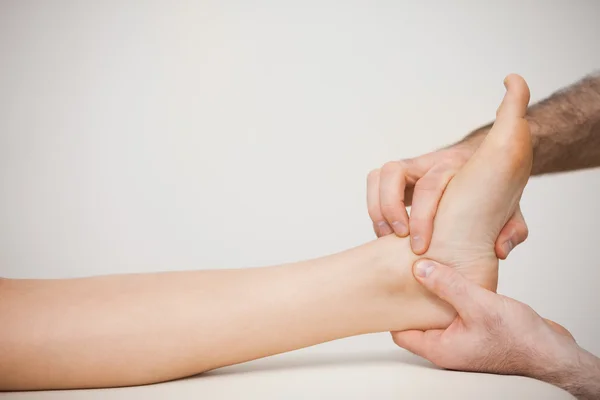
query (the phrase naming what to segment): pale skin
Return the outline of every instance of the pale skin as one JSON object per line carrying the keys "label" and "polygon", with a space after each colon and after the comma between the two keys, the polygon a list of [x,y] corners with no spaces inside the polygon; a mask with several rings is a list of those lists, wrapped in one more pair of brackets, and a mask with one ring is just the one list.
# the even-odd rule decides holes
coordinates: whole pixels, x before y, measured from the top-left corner
{"label": "pale skin", "polygon": [[[101,387],[146,384],[197,374],[209,370],[349,336],[372,332],[439,329],[451,324],[457,314],[450,305],[428,291],[413,277],[412,266],[418,257],[412,252],[409,239],[390,235],[335,255],[287,265],[259,268],[110,276],[57,280],[0,280],[0,390],[21,390]],[[450,265],[464,276],[490,290],[496,290],[498,261],[495,254],[495,239],[517,209],[519,199],[530,174],[532,159],[531,136],[524,118],[529,98],[528,86],[520,76],[512,75],[505,81],[507,92],[498,112],[497,122],[474,154],[447,186],[435,218],[436,229],[427,256]]]}
{"label": "pale skin", "polygon": [[424,331],[414,330],[392,333],[394,343],[444,368],[458,370],[527,376],[553,384],[566,390],[579,399],[600,399],[600,359],[578,346],[571,334],[564,327],[542,318],[530,307],[513,299],[491,292],[469,281],[454,269],[431,260],[422,259],[415,264],[414,273],[417,280],[426,288],[454,307],[459,313],[447,329],[437,329]]}
{"label": "pale skin", "polygon": [[4,280],[1,286],[0,318],[2,329],[0,333],[0,388],[4,390],[20,390],[122,386],[152,383],[188,376],[221,367],[353,335],[431,325],[408,306],[416,295],[411,287],[410,266],[414,259],[404,239],[388,237],[338,254],[309,261],[273,267],[225,270],[123,275],[64,280]]}
{"label": "pale skin", "polygon": [[[543,319],[529,307],[519,302],[483,289],[467,281],[454,270],[431,261],[421,268],[415,267],[416,278],[428,289],[458,310],[459,315],[447,330],[393,332],[392,336],[397,344],[426,358],[439,366],[452,369],[530,376],[559,386],[581,399],[600,399],[600,359],[578,346],[568,332],[559,325]],[[448,183],[477,150],[492,128],[491,124],[474,131],[458,144],[417,158],[390,163],[372,173],[369,180],[369,211],[378,237],[393,233],[401,237],[408,236],[408,229],[398,230],[396,221],[404,221],[407,216],[405,206],[411,204],[410,229],[412,249],[419,254],[434,252],[438,224],[435,214],[441,210],[444,202],[442,194],[449,187]],[[536,175],[596,167],[600,166],[600,73],[586,77],[573,85],[530,107],[524,117],[532,132],[534,158],[532,174]],[[496,256],[506,258],[511,250],[526,239],[528,230],[519,208],[498,235],[495,246]],[[428,268],[431,275],[424,274]]]}
{"label": "pale skin", "polygon": [[[433,232],[433,222],[440,200],[449,181],[472,156],[491,129],[491,123],[474,131],[461,141],[451,146],[415,158],[389,162],[371,173],[368,180],[369,203],[368,208],[376,234],[382,236],[393,233],[403,238],[410,234],[414,254],[424,254],[430,245]],[[532,135],[534,156],[531,175],[538,175],[592,168],[600,166],[600,72],[597,72],[529,107],[525,116]],[[527,239],[528,229],[519,208],[503,229],[496,242],[496,254],[501,259],[505,259],[513,248]],[[410,220],[405,206],[412,206]]]}

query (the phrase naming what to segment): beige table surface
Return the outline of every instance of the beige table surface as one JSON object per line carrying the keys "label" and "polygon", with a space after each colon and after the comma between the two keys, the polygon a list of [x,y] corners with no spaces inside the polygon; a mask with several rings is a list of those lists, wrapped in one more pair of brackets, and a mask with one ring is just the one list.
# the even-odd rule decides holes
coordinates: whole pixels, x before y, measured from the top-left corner
{"label": "beige table surface", "polygon": [[545,399],[573,399],[568,393],[546,383],[523,377],[468,373],[442,370],[403,350],[391,347],[387,350],[344,352],[336,351],[335,346],[325,345],[222,369],[199,376],[172,382],[138,387],[92,390],[7,393],[0,394],[0,399],[43,400],[106,399],[110,400],[135,399],[336,399]]}

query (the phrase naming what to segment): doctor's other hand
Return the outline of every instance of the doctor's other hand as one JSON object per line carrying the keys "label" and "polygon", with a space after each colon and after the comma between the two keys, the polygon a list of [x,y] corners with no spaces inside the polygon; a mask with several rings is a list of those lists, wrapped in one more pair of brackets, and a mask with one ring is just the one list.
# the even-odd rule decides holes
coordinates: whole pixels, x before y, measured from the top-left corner
{"label": "doctor's other hand", "polygon": [[[388,162],[380,168],[370,172],[367,179],[367,196],[368,210],[375,233],[379,237],[394,233],[402,238],[410,235],[412,249],[415,254],[422,255],[428,250],[433,233],[433,223],[436,212],[446,186],[458,171],[469,159],[477,149],[484,138],[484,133],[470,137],[450,147],[410,159]],[[497,237],[495,249],[498,258],[505,259],[514,247],[526,240],[528,233],[528,229],[519,207]],[[411,206],[410,219],[406,210],[406,206]]]}
{"label": "doctor's other hand", "polygon": [[[455,370],[526,376],[551,383],[570,392],[579,398],[597,398],[600,394],[600,359],[578,346],[573,337],[564,327],[541,317],[529,306],[513,299],[489,291],[468,280],[453,268],[428,260],[423,259],[415,263],[413,272],[417,280],[429,291],[454,307],[457,312],[455,320],[445,329],[436,329],[425,331],[412,330],[392,333],[393,340],[399,346],[430,361],[440,367]],[[597,387],[591,384],[596,381]]]}

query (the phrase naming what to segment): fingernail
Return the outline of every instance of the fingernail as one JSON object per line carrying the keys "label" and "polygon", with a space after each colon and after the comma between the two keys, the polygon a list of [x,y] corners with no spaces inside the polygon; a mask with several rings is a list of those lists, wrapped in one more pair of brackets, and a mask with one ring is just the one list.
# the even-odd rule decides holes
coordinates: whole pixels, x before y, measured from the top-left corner
{"label": "fingernail", "polygon": [[424,242],[422,238],[418,235],[416,235],[411,237],[411,246],[414,251],[422,251],[422,250],[424,246]]}
{"label": "fingernail", "polygon": [[393,232],[391,228],[386,222],[382,221],[378,223],[378,228],[381,235],[383,236],[391,234]]}
{"label": "fingernail", "polygon": [[507,255],[513,250],[514,246],[512,240],[506,240],[508,241],[504,242],[502,246],[504,251],[506,254]]}
{"label": "fingernail", "polygon": [[416,275],[422,278],[424,278],[428,277],[435,268],[435,266],[432,262],[428,261],[419,261],[416,266]]}
{"label": "fingernail", "polygon": [[406,236],[408,233],[408,229],[406,225],[402,222],[398,221],[394,221],[392,224],[392,226],[396,234],[402,236]]}

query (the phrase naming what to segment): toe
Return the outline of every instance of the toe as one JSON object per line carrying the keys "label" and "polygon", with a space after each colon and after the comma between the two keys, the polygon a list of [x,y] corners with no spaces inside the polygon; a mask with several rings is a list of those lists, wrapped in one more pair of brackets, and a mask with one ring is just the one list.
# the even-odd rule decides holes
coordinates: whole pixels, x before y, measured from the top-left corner
{"label": "toe", "polygon": [[528,85],[522,77],[513,73],[506,77],[504,83],[507,90],[497,112],[497,119],[477,154],[484,159],[480,162],[488,163],[493,160],[496,164],[498,173],[505,171],[509,176],[520,175],[522,180],[528,178],[530,173],[532,158],[532,141],[529,126],[525,118],[530,97]]}
{"label": "toe", "polygon": [[527,84],[521,76],[516,74],[510,74],[505,78],[504,83],[506,90],[504,98],[497,111],[497,119],[510,118],[521,118],[525,117],[530,98],[530,92]]}

